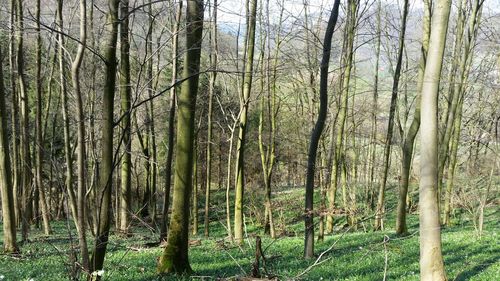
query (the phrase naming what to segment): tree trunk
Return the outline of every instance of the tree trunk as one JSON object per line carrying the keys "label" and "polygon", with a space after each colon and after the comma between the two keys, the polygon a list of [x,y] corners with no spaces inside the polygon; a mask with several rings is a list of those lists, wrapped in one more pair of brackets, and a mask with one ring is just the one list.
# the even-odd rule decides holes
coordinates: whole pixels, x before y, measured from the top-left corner
{"label": "tree trunk", "polygon": [[[161,225],[160,234],[160,242],[166,241],[167,235],[168,212],[170,203],[171,175],[171,171],[174,148],[175,111],[176,105],[176,87],[172,87],[170,90],[170,102],[168,126],[168,149],[166,158],[165,182],[165,186]],[[171,84],[174,85],[177,79],[178,49],[178,34],[182,12],[182,1],[180,1],[176,13],[173,31],[172,48],[172,71]]]}
{"label": "tree trunk", "polygon": [[28,131],[29,127],[29,109],[27,88],[24,70],[24,26],[23,5],[22,0],[17,0],[17,26],[16,30],[17,44],[17,64],[20,107],[20,152],[19,156],[21,165],[19,175],[20,187],[22,196],[21,200],[22,204],[21,208],[22,218],[22,235],[23,241],[27,241],[31,214],[30,200],[31,188],[30,178],[31,178],[31,164],[29,152],[29,135]]}
{"label": "tree trunk", "polygon": [[380,230],[382,225],[382,218],[384,215],[385,192],[390,164],[391,145],[394,125],[394,117],[395,115],[399,88],[399,81],[401,73],[406,27],[409,5],[409,1],[405,0],[403,5],[404,5],[402,22],[399,40],[398,55],[393,82],[391,99],[387,133],[385,141],[386,141],[384,151],[384,162],[382,182],[379,188],[374,227],[374,230]]}
{"label": "tree trunk", "polygon": [[78,140],[77,159],[78,170],[77,173],[78,180],[77,201],[77,224],[79,244],[82,262],[83,271],[89,271],[89,256],[86,235],[86,171],[85,173],[86,165],[85,136],[85,118],[83,106],[83,99],[80,84],[80,69],[83,59],[86,43],[87,34],[86,29],[87,20],[86,19],[86,0],[80,0],[80,41],[76,55],[71,68],[73,87],[77,103],[77,136]]}
{"label": "tree trunk", "polygon": [[182,83],[181,90],[179,97],[179,103],[177,127],[176,153],[173,204],[173,208],[168,235],[167,244],[161,257],[160,257],[157,269],[159,273],[175,273],[179,274],[192,272],[188,258],[189,203],[192,187],[193,167],[195,132],[195,117],[196,99],[198,88],[203,21],[203,0],[187,1],[186,24],[186,52],[184,61],[183,78],[187,79]]}
{"label": "tree trunk", "polygon": [[127,234],[130,223],[130,213],[132,209],[131,202],[131,121],[131,92],[130,69],[130,63],[129,24],[129,0],[120,0],[120,14],[122,19],[120,23],[120,88],[121,114],[123,117],[121,124],[123,132],[122,144],[124,151],[121,163],[121,178],[119,208],[119,230],[123,233]]}
{"label": "tree trunk", "polygon": [[436,195],[438,183],[438,99],[439,84],[442,67],[445,43],[450,11],[451,0],[438,0],[434,7],[429,44],[429,48],[423,82],[422,88],[421,115],[421,159],[420,186],[419,190],[420,200],[419,206],[420,210],[420,278],[423,280],[446,280],[441,248],[441,237],[437,197]]}
{"label": "tree trunk", "polygon": [[101,145],[101,156],[99,178],[97,186],[98,202],[98,224],[94,250],[91,263],[91,271],[102,270],[108,242],[111,216],[111,203],[113,172],[113,124],[114,100],[116,81],[117,64],[116,53],[116,49],[118,33],[118,18],[119,0],[109,0],[108,4],[109,10],[107,14],[107,27],[108,27],[104,58],[106,66],[105,66],[103,98],[102,102],[101,131],[102,138]]}
{"label": "tree trunk", "polygon": [[344,43],[343,61],[344,71],[340,89],[341,93],[341,104],[339,110],[337,133],[335,147],[335,153],[331,169],[332,169],[331,174],[332,174],[330,186],[327,193],[329,204],[329,212],[327,216],[326,232],[329,233],[333,232],[333,213],[335,206],[335,201],[339,175],[343,153],[342,149],[344,137],[344,129],[346,121],[350,80],[354,53],[353,47],[356,28],[358,4],[358,1],[354,0],[349,0],[348,3],[347,27],[345,31],[346,39]]}
{"label": "tree trunk", "polygon": [[[3,229],[3,250],[7,253],[16,253],[18,249],[16,241],[16,225],[14,203],[13,189],[11,174],[12,176],[10,159],[9,144],[7,134],[7,121],[8,115],[6,111],[5,100],[6,92],[4,86],[3,68],[0,64],[0,190],[2,207]],[[3,58],[2,54],[0,48],[0,58]]]}
{"label": "tree trunk", "polygon": [[40,29],[40,0],[36,0],[36,24],[37,38],[36,61],[36,112],[36,158],[35,156],[36,173],[35,177],[36,187],[39,193],[39,200],[41,207],[44,230],[45,235],[50,235],[52,232],[50,224],[50,218],[46,198],[45,189],[42,181],[43,159],[43,152],[42,125],[42,92],[41,61],[41,51],[42,45]]}
{"label": "tree trunk", "polygon": [[424,0],[423,33],[422,38],[421,57],[419,63],[419,68],[417,84],[417,95],[413,119],[409,129],[404,140],[402,150],[402,159],[401,178],[398,201],[396,227],[396,234],[401,235],[406,235],[407,233],[406,217],[407,209],[407,200],[411,166],[415,140],[420,126],[420,113],[421,95],[425,66],[428,49],[430,31],[431,17],[431,6],[429,0]]}
{"label": "tree trunk", "polygon": [[71,145],[68,110],[68,95],[66,85],[65,73],[66,73],[65,67],[64,52],[65,52],[63,30],[63,0],[58,0],[57,13],[57,23],[59,28],[60,34],[58,34],[58,46],[60,85],[60,91],[62,104],[62,108],[64,143],[66,166],[66,178],[65,182],[68,195],[68,203],[70,207],[73,218],[77,220],[78,215],[77,213],[76,200],[73,188],[73,161],[72,156],[73,152]]}
{"label": "tree trunk", "polygon": [[255,40],[256,11],[257,9],[257,0],[249,0],[246,2],[250,1],[250,7],[247,16],[248,25],[247,25],[246,50],[246,58],[243,85],[243,91],[240,100],[241,114],[239,120],[239,130],[237,142],[236,175],[235,199],[234,210],[234,236],[236,243],[241,245],[243,242],[243,204],[245,180],[244,178],[245,168],[244,155],[246,143],[246,138],[248,111],[253,74],[253,67]]}
{"label": "tree trunk", "polygon": [[305,227],[304,250],[304,258],[314,258],[314,221],[313,206],[315,166],[317,150],[327,115],[328,105],[328,73],[331,51],[331,43],[338,16],[340,0],[335,0],[329,19],[323,42],[323,55],[320,67],[320,108],[316,122],[316,123],[312,131],[308,154],[306,181],[305,210],[304,217]]}
{"label": "tree trunk", "polygon": [[213,10],[210,34],[209,34],[211,46],[210,58],[210,63],[212,70],[210,73],[209,82],[208,110],[207,115],[207,137],[206,160],[206,179],[204,225],[204,233],[205,237],[209,237],[209,212],[210,196],[211,180],[212,172],[211,174],[212,154],[212,126],[213,104],[213,99],[215,88],[218,51],[217,36],[217,8],[218,10],[217,0],[213,0]]}

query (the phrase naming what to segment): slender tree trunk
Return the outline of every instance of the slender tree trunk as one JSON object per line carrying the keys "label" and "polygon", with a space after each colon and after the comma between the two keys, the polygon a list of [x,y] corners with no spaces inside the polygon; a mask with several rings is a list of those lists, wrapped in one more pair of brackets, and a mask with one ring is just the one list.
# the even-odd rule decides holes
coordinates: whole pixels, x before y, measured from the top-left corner
{"label": "slender tree trunk", "polygon": [[241,244],[243,243],[243,204],[245,180],[244,178],[245,168],[244,155],[246,143],[246,137],[248,112],[253,74],[253,67],[255,40],[256,11],[257,9],[257,0],[247,0],[251,1],[249,10],[247,16],[248,26],[247,24],[246,53],[246,59],[243,83],[243,92],[240,100],[241,114],[239,120],[239,130],[237,143],[236,176],[235,198],[234,211],[234,236],[236,243]]}
{"label": "slender tree trunk", "polygon": [[66,85],[65,72],[66,74],[64,55],[65,49],[64,45],[63,26],[63,0],[58,0],[57,13],[57,22],[60,33],[58,36],[58,46],[60,85],[60,90],[62,105],[62,110],[64,137],[64,144],[66,163],[66,178],[65,182],[69,200],[68,200],[73,218],[77,220],[78,215],[77,213],[76,200],[73,188],[73,158],[72,160],[73,151],[71,145],[69,122],[68,109],[68,95]]}
{"label": "slender tree trunk", "polygon": [[[168,126],[168,147],[166,159],[165,182],[165,187],[160,235],[160,242],[166,241],[167,235],[168,212],[170,203],[171,175],[171,171],[174,148],[175,113],[176,107],[176,87],[172,87],[170,90],[170,102]],[[172,72],[171,83],[172,85],[177,81],[178,45],[178,35],[182,11],[182,1],[180,1],[176,13],[173,31],[172,48]]]}
{"label": "slender tree trunk", "polygon": [[385,141],[386,141],[384,151],[384,162],[382,182],[379,189],[378,196],[375,219],[374,230],[380,230],[382,226],[382,218],[384,215],[385,192],[387,181],[390,164],[391,145],[393,134],[394,122],[394,118],[396,110],[399,88],[399,81],[401,72],[405,37],[407,20],[409,5],[409,1],[405,0],[404,3],[402,22],[399,40],[398,54],[396,66],[394,74],[391,99],[387,133]]}
{"label": "slender tree trunk", "polygon": [[189,273],[192,271],[188,259],[189,203],[191,194],[192,186],[195,132],[195,119],[196,99],[198,88],[202,36],[203,26],[203,0],[196,1],[192,0],[187,2],[186,23],[186,52],[184,62],[183,77],[188,79],[182,83],[179,98],[179,103],[177,128],[176,153],[173,204],[173,208],[168,235],[167,244],[159,261],[157,269],[159,273],[178,273],[176,274]]}
{"label": "slender tree trunk", "polygon": [[91,271],[102,270],[108,242],[111,216],[111,203],[113,172],[113,123],[114,102],[117,66],[116,49],[118,33],[118,18],[119,0],[109,0],[108,3],[109,10],[107,14],[107,23],[108,31],[104,52],[105,65],[103,98],[102,102],[101,131],[102,136],[101,147],[101,156],[99,178],[97,186],[98,202],[98,224],[94,250],[91,263]]}
{"label": "slender tree trunk", "polygon": [[420,114],[421,94],[426,60],[428,49],[430,31],[431,17],[431,6],[429,0],[424,0],[423,32],[422,38],[421,57],[419,63],[419,68],[417,84],[417,95],[413,119],[407,134],[404,140],[402,150],[402,157],[401,180],[399,192],[397,211],[396,232],[399,235],[406,235],[407,233],[406,217],[407,209],[407,200],[411,166],[415,140],[420,126]]}
{"label": "slender tree trunk", "polygon": [[23,5],[22,0],[17,0],[17,25],[16,29],[17,45],[17,67],[18,75],[17,75],[19,90],[20,112],[20,152],[19,156],[20,164],[20,174],[19,172],[20,187],[22,196],[21,200],[22,204],[21,208],[22,218],[22,233],[23,241],[28,240],[29,222],[31,215],[31,209],[29,201],[31,192],[30,184],[31,164],[29,152],[29,135],[28,131],[29,127],[29,118],[28,97],[26,81],[24,70],[24,26]]}
{"label": "slender tree trunk", "polygon": [[458,147],[460,138],[461,128],[462,114],[463,100],[463,96],[459,102],[457,116],[454,121],[454,126],[451,143],[450,153],[450,157],[448,169],[448,179],[446,183],[446,191],[444,201],[444,208],[443,225],[448,226],[450,222],[450,217],[452,209],[451,206],[451,200],[454,183],[455,174],[455,170],[457,165],[457,161]]}
{"label": "slender tree trunk", "polygon": [[[18,252],[18,249],[16,241],[16,227],[14,203],[13,188],[11,176],[12,176],[10,159],[9,144],[7,134],[7,121],[8,115],[6,111],[5,100],[6,93],[4,85],[3,68],[0,63],[0,191],[2,207],[3,229],[3,249],[5,253],[14,253]],[[0,58],[3,58],[2,54],[0,48]]]}
{"label": "slender tree trunk", "polygon": [[213,99],[215,88],[218,51],[217,36],[217,8],[218,10],[217,0],[213,0],[213,10],[210,34],[209,34],[211,46],[210,61],[212,72],[210,72],[209,83],[208,111],[207,114],[207,137],[206,160],[206,179],[204,225],[204,233],[205,237],[209,237],[209,210],[210,198],[211,178],[212,174],[211,170],[212,162],[212,126],[213,104]]}
{"label": "slender tree trunk", "polygon": [[89,255],[86,236],[86,170],[85,131],[85,119],[83,105],[83,100],[80,83],[80,69],[83,59],[86,43],[87,34],[86,29],[87,20],[86,17],[86,0],[80,0],[80,42],[78,45],[77,53],[71,67],[73,90],[74,91],[77,103],[77,136],[78,140],[77,159],[78,170],[77,171],[78,184],[77,195],[77,212],[78,236],[83,270],[88,271],[89,269]]}
{"label": "slender tree trunk", "polygon": [[40,29],[40,0],[36,0],[36,26],[37,38],[36,61],[36,102],[36,158],[36,173],[35,177],[36,187],[39,193],[39,200],[41,207],[44,230],[45,235],[50,235],[52,232],[50,224],[50,218],[46,198],[45,189],[42,182],[43,158],[43,152],[44,148],[42,136],[42,92],[41,61],[41,51],[42,45]]}
{"label": "slender tree trunk", "polygon": [[327,193],[329,204],[329,212],[327,216],[326,233],[333,233],[333,212],[335,207],[336,191],[337,191],[339,174],[341,168],[343,156],[343,150],[344,130],[346,121],[347,113],[350,80],[353,63],[354,50],[353,47],[356,28],[358,4],[358,0],[349,0],[348,5],[347,26],[345,32],[346,39],[344,43],[343,61],[345,67],[341,87],[341,103],[339,111],[339,115],[335,148],[335,153],[332,165],[332,174],[330,186]]}
{"label": "slender tree trunk", "polygon": [[131,202],[131,121],[131,92],[130,69],[130,63],[129,24],[129,0],[120,0],[120,14],[122,19],[120,23],[120,88],[121,114],[124,116],[121,123],[121,127],[123,131],[122,145],[124,150],[121,165],[121,179],[120,190],[119,211],[120,231],[127,234],[130,223],[130,213],[132,209]]}
{"label": "slender tree trunk", "polygon": [[374,82],[373,95],[373,101],[371,114],[372,118],[371,137],[370,141],[369,166],[369,171],[370,175],[368,187],[366,191],[366,202],[370,209],[373,209],[373,197],[372,195],[375,188],[375,174],[377,145],[377,141],[378,121],[377,123],[378,106],[379,66],[380,57],[381,35],[381,0],[379,0],[377,10],[377,28],[376,32],[377,36],[377,40],[375,50],[376,54]]}
{"label": "slender tree trunk", "polygon": [[335,0],[329,19],[323,42],[323,55],[320,67],[320,108],[316,123],[313,129],[309,146],[307,167],[306,182],[305,209],[304,217],[305,227],[304,250],[304,258],[314,258],[314,215],[313,211],[314,181],[316,161],[316,156],[319,142],[327,115],[328,105],[328,73],[331,51],[331,45],[333,34],[338,17],[340,0]]}
{"label": "slender tree trunk", "polygon": [[9,64],[11,93],[12,112],[11,116],[12,132],[12,177],[15,219],[16,225],[18,225],[21,220],[21,212],[19,204],[18,191],[20,190],[19,181],[19,173],[20,169],[19,164],[19,112],[18,95],[16,85],[16,79],[17,75],[16,70],[16,49],[15,51],[16,39],[16,0],[10,0],[10,25]]}
{"label": "slender tree trunk", "polygon": [[420,210],[420,278],[423,280],[446,280],[441,248],[441,237],[438,204],[436,195],[438,183],[438,106],[438,94],[440,77],[442,68],[443,58],[451,4],[451,0],[439,0],[434,5],[429,43],[429,48],[424,75],[422,90],[421,113],[421,175],[419,192],[420,198],[419,206]]}

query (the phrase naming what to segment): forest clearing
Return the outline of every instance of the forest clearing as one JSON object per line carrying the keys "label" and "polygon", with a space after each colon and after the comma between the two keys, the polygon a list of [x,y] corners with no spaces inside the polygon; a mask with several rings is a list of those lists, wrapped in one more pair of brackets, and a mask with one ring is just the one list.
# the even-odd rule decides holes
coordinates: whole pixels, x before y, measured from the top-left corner
{"label": "forest clearing", "polygon": [[27,0],[3,0],[0,9],[0,230],[0,280],[239,280],[243,281],[274,280],[500,280],[500,0]]}

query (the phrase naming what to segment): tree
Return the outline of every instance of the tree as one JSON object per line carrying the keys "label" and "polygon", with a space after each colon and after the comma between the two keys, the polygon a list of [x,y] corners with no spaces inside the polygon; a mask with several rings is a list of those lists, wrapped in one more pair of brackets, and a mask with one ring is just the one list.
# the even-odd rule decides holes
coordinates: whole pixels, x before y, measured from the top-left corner
{"label": "tree", "polygon": [[255,40],[256,10],[257,12],[257,0],[247,0],[247,6],[250,5],[247,16],[247,24],[246,51],[245,66],[243,82],[243,90],[240,99],[240,108],[241,113],[239,117],[239,128],[237,144],[236,173],[235,199],[234,210],[234,239],[239,244],[243,244],[243,204],[245,180],[245,164],[244,159],[247,128],[248,110],[249,105],[253,74],[253,67]]}
{"label": "tree", "polygon": [[328,107],[328,73],[331,51],[331,45],[333,34],[338,17],[338,15],[340,0],[335,0],[333,8],[330,15],[323,42],[323,55],[320,67],[320,108],[316,122],[312,132],[309,146],[307,167],[306,182],[305,211],[304,216],[305,228],[304,251],[304,258],[314,258],[314,221],[313,206],[314,184],[316,157],[319,142],[327,115]]}
{"label": "tree", "polygon": [[399,81],[401,73],[406,28],[409,5],[409,1],[405,0],[404,4],[400,35],[399,39],[398,54],[396,66],[394,73],[390,106],[388,125],[387,133],[385,141],[384,156],[384,164],[382,182],[379,189],[375,220],[374,230],[380,230],[382,226],[382,216],[384,212],[385,190],[387,182],[388,173],[390,162],[391,145],[394,125],[394,119],[399,89]]}
{"label": "tree", "polygon": [[420,280],[446,280],[441,248],[441,237],[437,194],[438,178],[438,92],[448,25],[451,4],[451,0],[438,0],[434,7],[429,42],[429,48],[422,87],[421,114],[421,153],[419,193],[420,199],[419,207],[420,211],[419,217],[420,223]]}
{"label": "tree", "polygon": [[130,58],[129,53],[130,49],[129,40],[129,14],[128,0],[120,0],[120,15],[122,19],[120,23],[120,86],[121,114],[124,116],[121,123],[121,127],[123,131],[122,145],[123,145],[124,152],[121,165],[120,207],[120,232],[127,233],[130,222],[131,200],[131,115],[131,99],[130,64]]}
{"label": "tree", "polygon": [[[16,253],[18,249],[16,241],[16,223],[14,205],[13,187],[11,175],[12,175],[10,158],[9,145],[7,134],[7,121],[8,115],[6,111],[5,100],[6,93],[4,85],[3,68],[0,64],[0,193],[2,200],[3,234],[3,250],[7,253]],[[3,58],[2,54],[0,48],[0,58]]]}
{"label": "tree", "polygon": [[118,16],[119,0],[108,0],[107,27],[108,27],[106,43],[104,50],[105,68],[103,96],[101,112],[101,132],[102,136],[101,145],[101,157],[98,185],[98,224],[93,255],[92,254],[91,271],[102,270],[109,236],[111,209],[112,180],[113,170],[113,126],[114,100],[116,81],[117,64],[116,53],[116,49],[118,33]]}
{"label": "tree", "polygon": [[219,0],[214,0],[210,33],[209,33],[211,48],[210,57],[209,57],[212,70],[210,73],[209,82],[208,110],[207,115],[207,136],[206,159],[206,179],[205,202],[204,227],[204,233],[205,237],[209,237],[209,215],[210,193],[211,183],[212,149],[212,131],[213,99],[215,88],[216,77],[218,44],[217,43],[217,8],[218,10],[217,1]]}
{"label": "tree", "polygon": [[[175,86],[170,89],[170,100],[168,126],[168,149],[166,158],[165,181],[165,187],[163,205],[160,235],[160,242],[166,241],[167,235],[168,213],[170,202],[171,176],[171,171],[174,148],[175,115],[176,107],[176,88]],[[178,51],[178,37],[179,29],[182,13],[182,1],[180,1],[177,10],[173,27],[172,50],[172,68],[171,81],[173,86],[177,79]]]}
{"label": "tree", "polygon": [[404,139],[402,149],[401,185],[400,185],[397,210],[396,231],[397,235],[405,235],[407,232],[406,218],[407,208],[407,199],[409,182],[410,172],[415,140],[420,126],[420,101],[424,73],[429,41],[431,17],[431,6],[429,0],[424,0],[424,9],[423,28],[421,54],[419,65],[417,83],[417,99],[412,122]]}
{"label": "tree", "polygon": [[86,178],[86,161],[85,138],[85,121],[83,99],[80,83],[80,70],[84,55],[86,44],[87,34],[86,27],[87,23],[86,10],[86,0],[79,0],[80,8],[80,42],[78,45],[77,53],[71,67],[71,73],[73,88],[77,103],[77,140],[78,144],[77,155],[77,164],[78,168],[77,175],[78,186],[77,191],[77,214],[76,223],[78,232],[79,244],[83,270],[88,271],[89,269],[89,256],[86,235]]}
{"label": "tree", "polygon": [[157,269],[159,273],[190,273],[192,270],[190,266],[188,257],[189,213],[189,202],[192,188],[193,166],[194,154],[196,95],[197,97],[199,74],[203,24],[203,1],[199,0],[195,1],[187,1],[186,22],[186,51],[184,60],[183,77],[185,80],[181,86],[181,91],[178,99],[179,103],[178,112],[175,169],[173,201],[173,206],[172,215],[170,221],[167,244],[159,261]]}

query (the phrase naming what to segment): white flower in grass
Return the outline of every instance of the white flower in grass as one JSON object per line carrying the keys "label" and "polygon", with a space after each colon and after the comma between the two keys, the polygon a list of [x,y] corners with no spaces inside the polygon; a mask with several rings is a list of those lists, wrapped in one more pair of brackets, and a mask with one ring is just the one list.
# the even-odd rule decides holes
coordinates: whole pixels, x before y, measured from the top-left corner
{"label": "white flower in grass", "polygon": [[0,275],[0,280],[2,280],[6,277],[4,275]]}
{"label": "white flower in grass", "polygon": [[92,272],[92,275],[95,276],[103,276],[103,275],[105,271],[103,270],[99,270]]}

